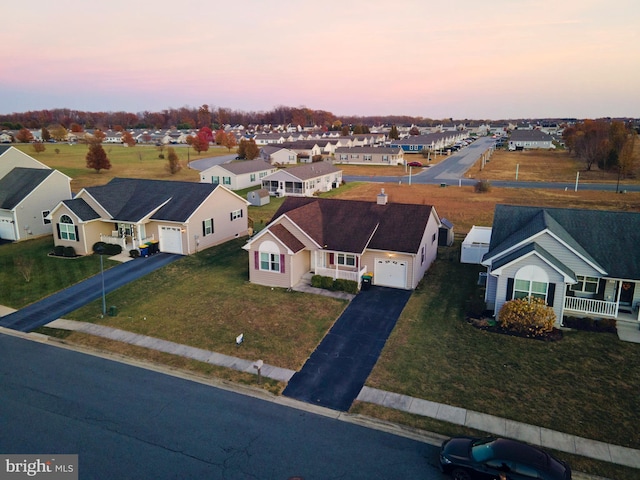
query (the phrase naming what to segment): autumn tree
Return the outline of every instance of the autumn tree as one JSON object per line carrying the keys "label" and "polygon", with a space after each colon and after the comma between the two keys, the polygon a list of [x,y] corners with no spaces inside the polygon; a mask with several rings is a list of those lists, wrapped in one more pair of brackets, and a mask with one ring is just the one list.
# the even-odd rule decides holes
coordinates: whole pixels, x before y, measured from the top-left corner
{"label": "autumn tree", "polygon": [[224,130],[219,128],[216,132],[215,137],[215,143],[218,145],[223,145],[225,140],[226,134]]}
{"label": "autumn tree", "polygon": [[121,137],[123,144],[124,144],[130,147],[134,147],[136,144],[136,142],[131,133],[132,132],[124,132]]}
{"label": "autumn tree", "polygon": [[341,130],[341,136],[349,136],[350,134],[350,127],[347,125],[343,125],[342,129]]}
{"label": "autumn tree", "polygon": [[598,161],[598,166],[603,170],[609,170],[617,168],[619,164],[619,158],[621,153],[628,138],[628,133],[626,125],[621,121],[612,121],[609,127],[608,142],[608,154]]}
{"label": "autumn tree", "polygon": [[27,143],[32,142],[34,138],[32,134],[28,129],[24,128],[22,128],[17,132],[15,137],[17,141],[23,143]]}
{"label": "autumn tree", "polygon": [[49,127],[49,132],[54,139],[58,141],[63,141],[67,139],[67,129],[61,125],[60,124],[56,124]]}
{"label": "autumn tree", "polygon": [[51,135],[49,131],[46,127],[42,127],[41,132],[42,140],[45,141],[45,142],[50,140],[51,139]]}
{"label": "autumn tree", "polygon": [[635,168],[634,148],[637,135],[633,129],[630,129],[627,134],[627,139],[620,153],[618,166],[619,177],[625,178],[631,175]]}
{"label": "autumn tree", "polygon": [[413,136],[419,135],[420,133],[420,131],[418,127],[417,126],[413,126],[409,131],[409,134]]}
{"label": "autumn tree", "polygon": [[212,129],[207,126],[201,128],[198,132],[198,136],[200,136],[209,143],[213,143],[214,139]]}
{"label": "autumn tree", "polygon": [[86,164],[87,168],[95,169],[96,173],[100,173],[100,170],[108,170],[112,167],[106,153],[99,141],[93,140],[89,144],[89,150],[86,156]]}
{"label": "autumn tree", "polygon": [[106,135],[102,130],[98,129],[95,129],[93,133],[93,137],[92,141],[100,143],[104,141],[106,137]]}
{"label": "autumn tree", "polygon": [[229,131],[224,136],[222,145],[226,147],[229,151],[237,145],[237,142],[235,134],[233,132]]}
{"label": "autumn tree", "polygon": [[258,157],[260,153],[259,149],[257,145],[253,139],[241,139],[238,148],[238,155],[241,159],[250,160],[254,159]]}
{"label": "autumn tree", "polygon": [[607,123],[603,121],[585,120],[578,128],[575,140],[575,154],[585,162],[586,170],[590,171],[595,162],[596,166],[598,161],[608,153],[608,127]]}
{"label": "autumn tree", "polygon": [[179,161],[179,159],[173,147],[169,147],[167,151],[168,152],[167,161],[167,169],[171,175],[176,174],[182,167]]}
{"label": "autumn tree", "polygon": [[205,136],[197,135],[191,137],[191,145],[198,154],[202,152],[204,152],[208,151],[209,147],[209,142],[203,137]]}
{"label": "autumn tree", "polygon": [[361,125],[355,125],[353,129],[353,134],[355,135],[364,133]]}
{"label": "autumn tree", "polygon": [[38,142],[40,141],[36,142],[33,142],[32,145],[33,150],[37,153],[41,153],[45,151],[46,149],[45,144],[42,142]]}
{"label": "autumn tree", "polygon": [[209,106],[205,104],[198,108],[197,118],[197,122],[200,127],[205,127],[210,128],[212,120],[212,115],[209,110]]}
{"label": "autumn tree", "polygon": [[70,131],[74,133],[79,133],[84,131],[83,127],[77,123],[72,123],[70,126]]}

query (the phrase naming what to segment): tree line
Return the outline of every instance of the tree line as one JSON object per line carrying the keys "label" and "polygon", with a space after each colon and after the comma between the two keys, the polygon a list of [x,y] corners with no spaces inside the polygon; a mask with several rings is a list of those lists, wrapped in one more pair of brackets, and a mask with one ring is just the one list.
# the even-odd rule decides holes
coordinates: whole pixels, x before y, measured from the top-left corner
{"label": "tree line", "polygon": [[637,133],[632,124],[621,121],[585,120],[563,129],[563,141],[570,154],[573,154],[585,162],[586,170],[591,170],[595,164],[601,171],[617,171],[622,178],[632,175],[634,168],[634,158],[633,154]]}

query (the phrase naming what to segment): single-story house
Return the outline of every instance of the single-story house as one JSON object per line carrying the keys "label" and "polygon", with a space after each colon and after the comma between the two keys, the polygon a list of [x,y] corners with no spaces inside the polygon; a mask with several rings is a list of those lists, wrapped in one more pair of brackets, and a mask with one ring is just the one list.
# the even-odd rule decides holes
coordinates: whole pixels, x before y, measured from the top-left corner
{"label": "single-story house", "polygon": [[324,192],[329,191],[340,186],[342,182],[342,171],[329,162],[322,161],[278,170],[262,179],[262,187],[268,190],[271,195],[278,196],[310,196],[317,192]]}
{"label": "single-story house", "polygon": [[361,282],[362,274],[373,272],[372,284],[403,289],[415,289],[436,256],[438,230],[440,222],[434,207],[428,205],[396,204],[387,202],[387,195],[382,192],[374,202],[319,198],[315,197],[290,197],[285,200],[274,216],[274,220],[264,229],[254,236],[243,248],[249,252],[249,279],[252,283],[276,287],[291,288],[301,281],[304,275],[309,273]]}
{"label": "single-story house", "polygon": [[341,147],[335,149],[335,155],[334,159],[336,163],[352,164],[393,165],[404,165],[404,151],[399,147],[381,147],[363,146],[348,148]]}
{"label": "single-story house", "polygon": [[269,146],[262,147],[260,151],[260,157],[265,161],[273,165],[282,165],[297,164],[297,153],[290,149],[272,145],[267,145]]}
{"label": "single-story house", "polygon": [[559,326],[565,316],[581,316],[602,317],[639,322],[640,282],[640,213],[593,210],[496,205],[489,249],[481,261],[487,268],[487,277],[485,299],[487,308],[498,315],[503,304],[511,299],[531,296],[544,299],[554,310]]}
{"label": "single-story house", "polygon": [[295,152],[299,161],[306,163],[311,163],[314,157],[322,155],[322,149],[319,145],[317,141],[311,140],[306,140],[302,141],[286,142],[280,145],[283,147],[289,149]]}
{"label": "single-story house", "polygon": [[159,241],[159,251],[187,255],[247,234],[248,230],[247,201],[230,190],[219,184],[120,178],[113,178],[107,185],[83,188],[73,199],[62,201],[52,211],[49,217],[55,226],[54,245],[72,246],[79,255],[91,254],[94,243],[100,241],[121,245],[125,251],[132,250],[149,241]]}
{"label": "single-story house", "polygon": [[18,241],[39,236],[52,234],[52,226],[48,216],[50,212],[60,201],[72,198],[70,185],[71,179],[67,176],[56,170],[48,168],[30,168],[16,167],[0,178],[0,240]]}
{"label": "single-story house", "polygon": [[247,193],[247,199],[250,205],[255,206],[262,206],[270,203],[270,198],[269,191],[265,189],[261,188],[261,189],[254,190]]}
{"label": "single-story house", "polygon": [[445,149],[447,146],[451,146],[467,137],[466,132],[452,131],[432,133],[418,135],[411,135],[403,139],[391,140],[389,146],[392,147],[400,147],[406,153],[418,153],[429,150],[433,151]]}
{"label": "single-story house", "polygon": [[483,257],[489,250],[492,228],[488,227],[476,226],[474,225],[466,236],[462,243],[460,263],[481,264]]}
{"label": "single-story house", "polygon": [[509,150],[528,149],[554,149],[553,138],[551,135],[536,129],[532,130],[522,130],[518,129],[513,131],[510,136],[508,146]]}
{"label": "single-story house", "polygon": [[213,166],[200,172],[200,181],[204,183],[221,184],[232,190],[238,190],[261,185],[262,179],[268,175],[277,171],[277,168],[259,158],[252,160],[240,160]]}

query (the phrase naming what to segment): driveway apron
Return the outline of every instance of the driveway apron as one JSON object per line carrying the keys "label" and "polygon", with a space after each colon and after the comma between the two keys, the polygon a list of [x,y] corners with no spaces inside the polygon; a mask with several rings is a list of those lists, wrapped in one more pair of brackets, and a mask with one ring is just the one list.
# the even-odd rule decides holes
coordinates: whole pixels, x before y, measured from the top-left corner
{"label": "driveway apron", "polygon": [[[0,317],[0,326],[26,332],[47,324],[101,297],[102,293],[102,281],[101,274],[96,275],[8,315]],[[104,281],[105,293],[109,293],[132,281],[142,277],[182,257],[178,255],[163,253],[159,253],[146,258],[138,258],[121,264],[104,271]]]}
{"label": "driveway apron", "polygon": [[386,340],[393,329],[412,292],[404,290],[373,286],[368,290],[361,291],[352,301],[304,365],[300,371],[293,376],[282,394],[288,397],[340,411],[347,411],[359,393],[378,359]]}

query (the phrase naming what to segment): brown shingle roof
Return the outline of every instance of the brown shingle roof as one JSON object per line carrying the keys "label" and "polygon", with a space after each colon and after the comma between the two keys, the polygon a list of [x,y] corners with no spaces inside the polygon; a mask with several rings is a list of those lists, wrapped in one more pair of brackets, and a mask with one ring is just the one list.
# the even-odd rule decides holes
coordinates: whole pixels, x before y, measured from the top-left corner
{"label": "brown shingle roof", "polygon": [[296,238],[287,228],[280,224],[276,225],[273,225],[269,230],[274,236],[280,240],[291,250],[295,253],[305,248],[305,245]]}
{"label": "brown shingle roof", "polygon": [[307,197],[287,197],[274,216],[274,220],[285,214],[321,246],[331,250],[355,253],[362,253],[365,248],[410,253],[417,253],[433,208],[429,205],[420,205],[389,203],[383,206],[373,202]]}

